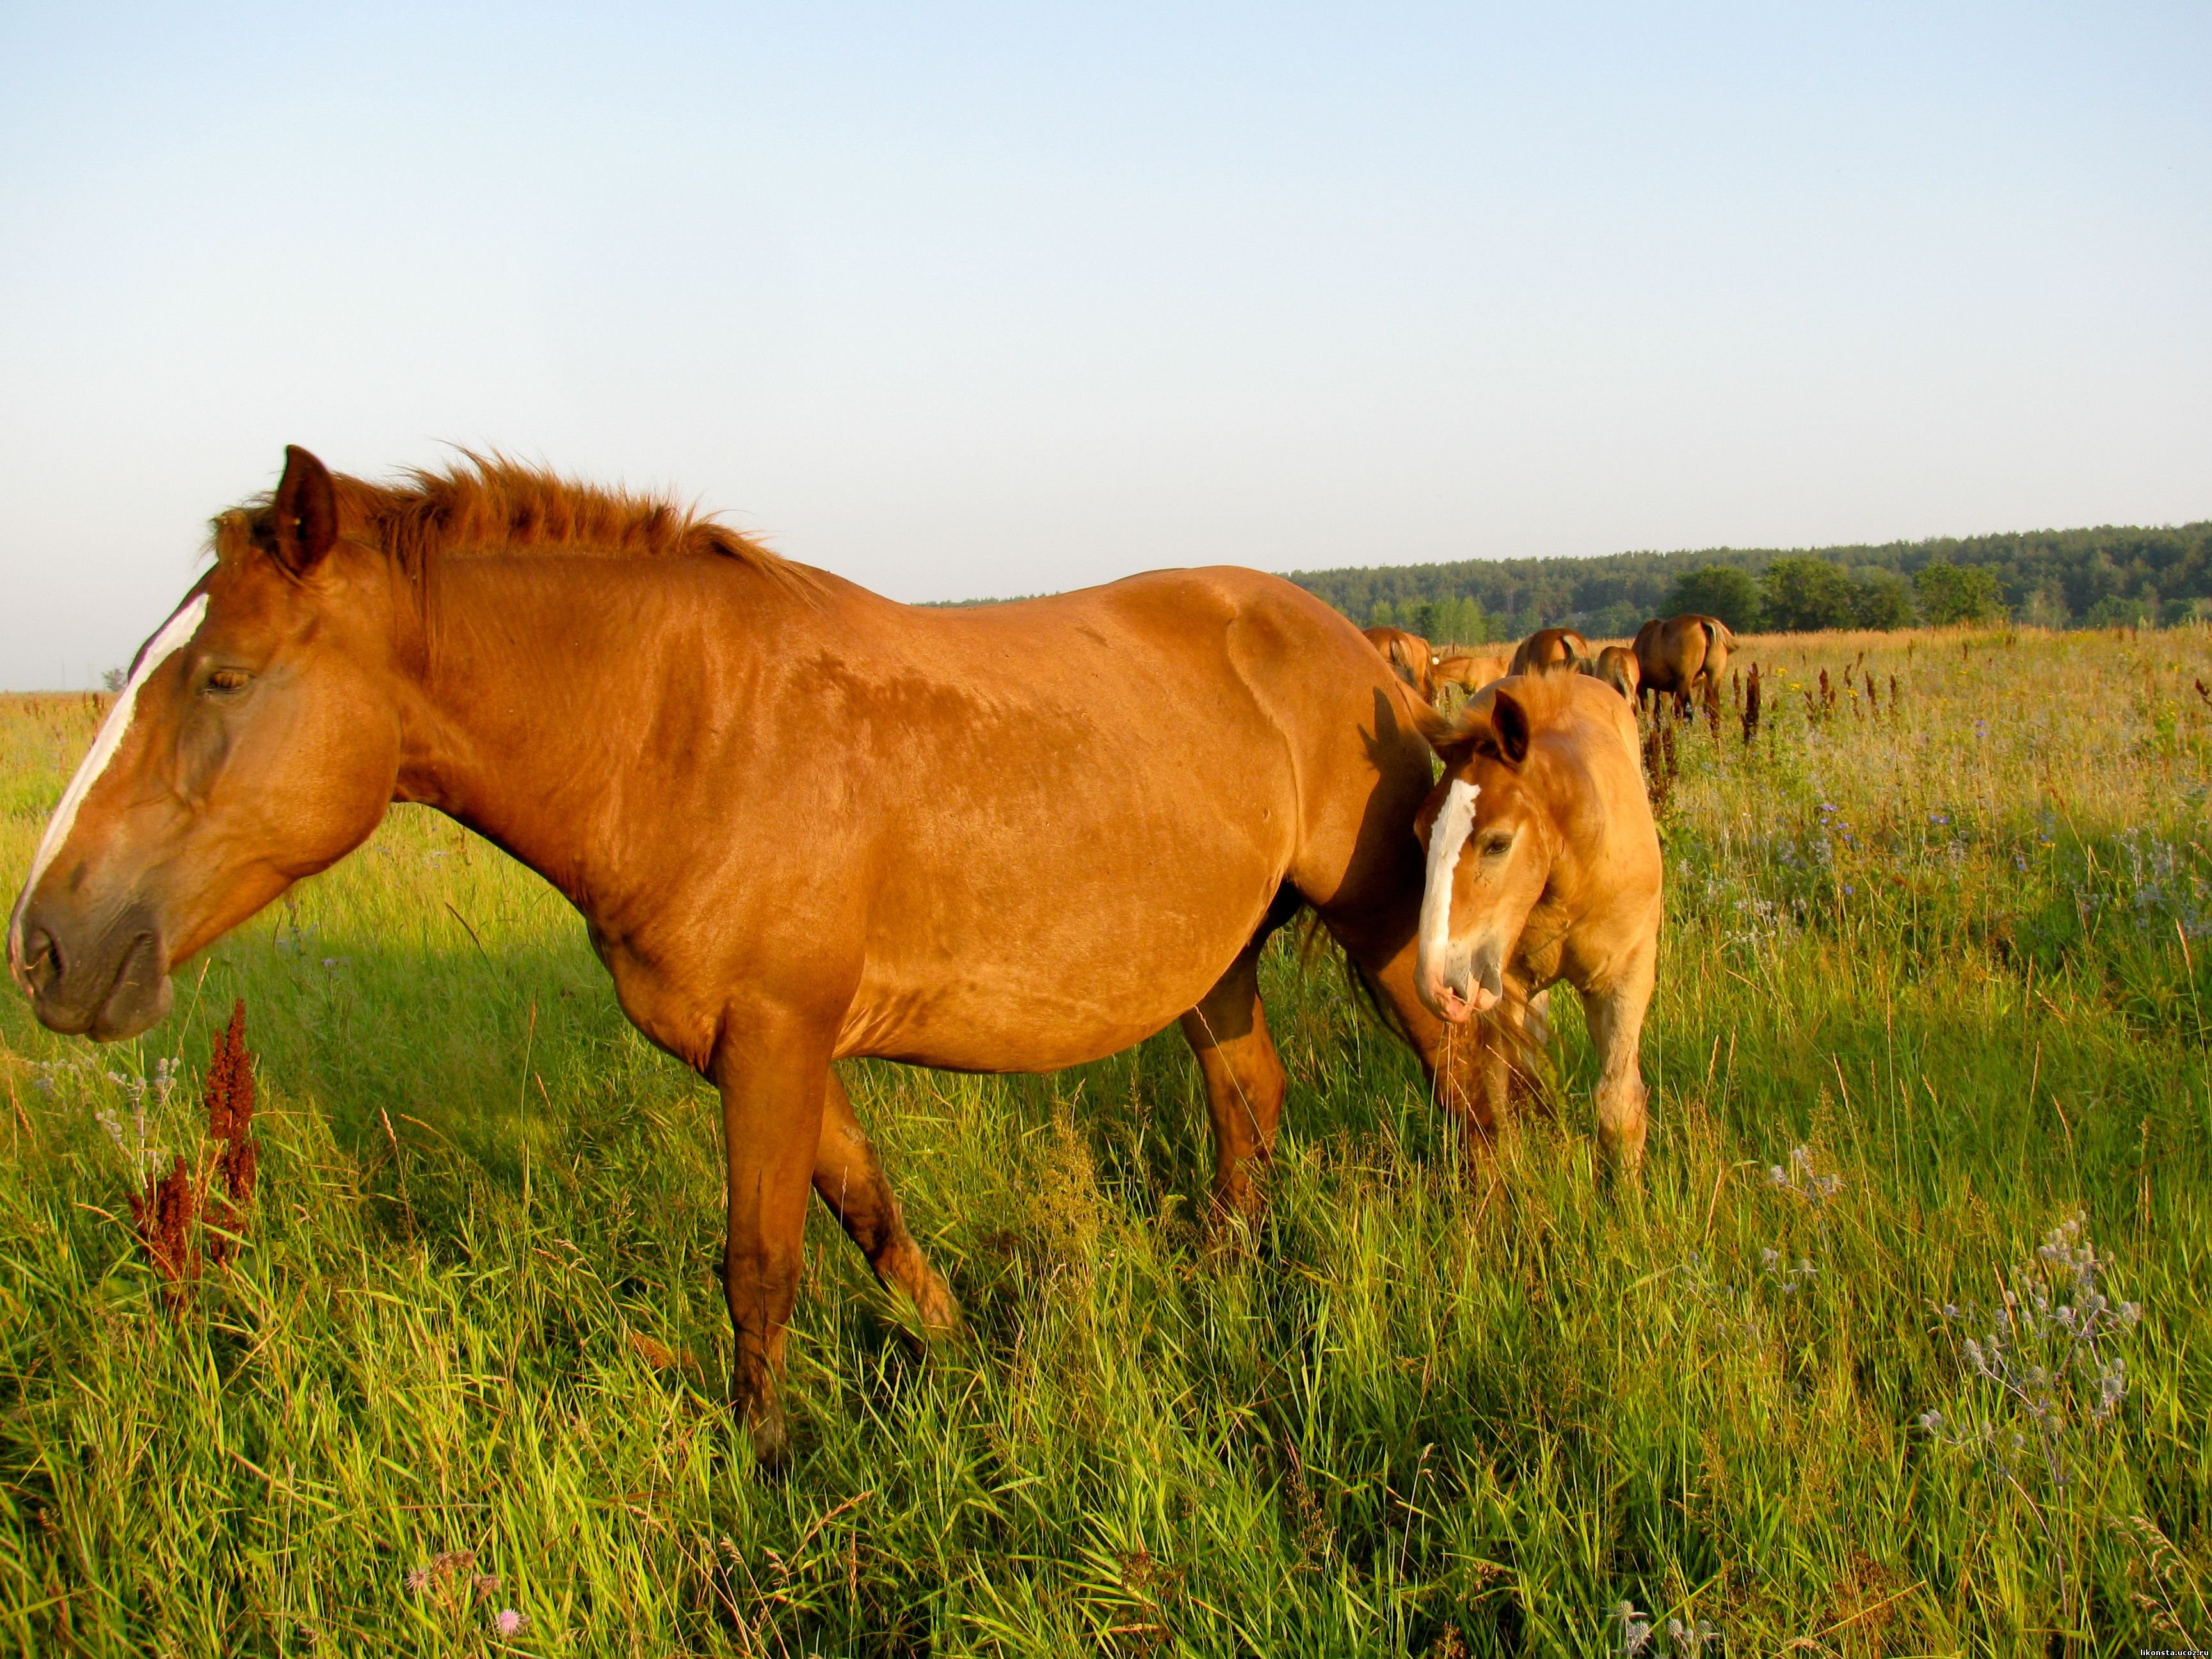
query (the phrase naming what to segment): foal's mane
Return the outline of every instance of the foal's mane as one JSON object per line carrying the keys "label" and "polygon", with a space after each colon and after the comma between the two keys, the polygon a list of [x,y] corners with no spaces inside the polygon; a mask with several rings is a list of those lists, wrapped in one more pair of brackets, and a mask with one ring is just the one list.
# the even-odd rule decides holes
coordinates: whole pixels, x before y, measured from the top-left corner
{"label": "foal's mane", "polygon": [[[434,558],[535,553],[622,559],[703,554],[725,556],[786,580],[800,570],[753,538],[664,496],[586,484],[497,455],[462,451],[463,459],[446,470],[409,469],[393,483],[379,483],[342,474],[332,476],[340,538],[380,547],[412,577]],[[223,559],[273,543],[274,495],[258,497],[219,516],[213,525],[215,550]]]}

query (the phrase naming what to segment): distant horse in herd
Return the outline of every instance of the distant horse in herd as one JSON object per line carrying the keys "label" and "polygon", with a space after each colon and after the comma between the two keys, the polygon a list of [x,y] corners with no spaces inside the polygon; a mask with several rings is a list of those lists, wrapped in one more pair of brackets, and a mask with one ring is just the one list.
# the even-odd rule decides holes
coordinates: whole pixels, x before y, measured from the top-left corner
{"label": "distant horse in herd", "polygon": [[[1503,1127],[1536,994],[1562,978],[1583,994],[1601,1057],[1600,1130],[1626,1173],[1644,1139],[1638,1046],[1660,928],[1660,860],[1620,681],[1561,672],[1589,657],[1580,635],[1547,629],[1509,661],[1439,654],[1399,629],[1369,636],[1290,582],[1238,568],[1158,572],[1054,598],[965,610],[902,606],[672,506],[491,460],[380,484],[337,474],[292,447],[274,493],[216,520],[212,564],[143,647],[43,835],[8,925],[9,969],[51,1030],[120,1040],[165,1017],[177,966],[368,838],[393,801],[424,803],[480,833],[547,879],[579,909],[627,1017],[720,1092],[727,1193],[724,1286],[736,1340],[731,1394],[764,1459],[785,1446],[781,1376],[811,1189],[933,1331],[957,1326],[957,1304],[912,1235],[833,1062],[858,1055],[977,1072],[1048,1071],[1108,1055],[1178,1021],[1202,1072],[1214,1137],[1214,1212],[1225,1224],[1258,1216],[1286,1089],[1259,995],[1261,946],[1302,910],[1335,940],[1477,1152]],[[1472,694],[1455,716],[1430,706],[1441,679]],[[1723,629],[1690,672],[1717,674]]]}
{"label": "distant horse in herd", "polygon": [[1395,628],[1370,628],[1365,635],[1408,684],[1431,702],[1449,686],[1458,686],[1470,695],[1507,676],[1575,670],[1610,687],[1630,704],[1670,696],[1677,715],[1686,713],[1693,697],[1713,713],[1735,635],[1717,617],[1686,613],[1644,623],[1631,646],[1608,645],[1593,652],[1589,639],[1574,629],[1542,629],[1519,642],[1509,658],[1455,653],[1447,656],[1422,637]]}
{"label": "distant horse in herd", "polygon": [[1419,692],[1425,703],[1432,701],[1437,690],[1437,671],[1442,660],[1429,641],[1419,635],[1392,627],[1376,626],[1364,629],[1364,636],[1405,683]]}
{"label": "distant horse in herd", "polygon": [[1538,630],[1520,643],[1511,657],[1509,672],[1513,674],[1540,672],[1555,668],[1572,668],[1591,655],[1589,641],[1580,633],[1570,629],[1553,628]]}
{"label": "distant horse in herd", "polygon": [[1635,637],[1634,653],[1641,671],[1641,690],[1655,702],[1660,696],[1671,694],[1677,715],[1686,712],[1693,696],[1700,696],[1708,714],[1717,719],[1720,684],[1735,638],[1729,628],[1717,618],[1687,612],[1668,619],[1646,621]]}

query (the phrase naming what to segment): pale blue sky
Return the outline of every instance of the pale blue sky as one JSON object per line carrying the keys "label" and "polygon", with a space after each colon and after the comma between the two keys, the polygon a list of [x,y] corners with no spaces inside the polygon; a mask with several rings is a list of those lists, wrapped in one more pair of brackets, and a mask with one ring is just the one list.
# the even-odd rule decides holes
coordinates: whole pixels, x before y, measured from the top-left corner
{"label": "pale blue sky", "polygon": [[287,441],[364,474],[438,459],[441,441],[500,447],[589,477],[674,486],[801,557],[906,599],[1060,589],[1163,564],[1224,560],[1273,568],[1717,544],[1792,544],[2212,515],[2212,7],[279,7],[9,6],[0,30],[0,686],[82,685],[127,656],[189,584],[207,516],[273,479]]}

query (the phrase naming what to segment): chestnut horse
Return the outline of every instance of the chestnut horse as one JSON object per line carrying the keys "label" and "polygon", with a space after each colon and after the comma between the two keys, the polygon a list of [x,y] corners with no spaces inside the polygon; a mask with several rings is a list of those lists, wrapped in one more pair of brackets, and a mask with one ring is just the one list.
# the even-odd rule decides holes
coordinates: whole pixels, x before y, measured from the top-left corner
{"label": "chestnut horse", "polygon": [[1364,629],[1364,636],[1407,685],[1418,691],[1424,703],[1432,702],[1436,690],[1434,672],[1440,659],[1429,641],[1419,635],[1396,628],[1377,627]]}
{"label": "chestnut horse", "polygon": [[[1417,820],[1428,857],[1418,954],[1419,993],[1434,1014],[1455,1025],[1481,1015],[1512,1032],[1541,1016],[1528,1004],[1563,978],[1578,991],[1601,1069],[1595,1099],[1601,1138],[1616,1166],[1634,1169],[1645,1140],[1645,1091],[1638,1056],[1642,1026],[1654,986],[1662,909],[1662,856],[1641,769],[1636,720],[1631,706],[1590,676],[1553,673],[1505,678],[1480,692],[1456,717],[1419,716],[1445,769]],[[1511,1036],[1488,1042],[1477,1111],[1490,1121],[1503,1112]]]}
{"label": "chestnut horse", "polygon": [[1514,676],[1559,667],[1572,667],[1592,654],[1587,639],[1572,629],[1553,628],[1540,630],[1522,641],[1511,657],[1508,672]]}
{"label": "chestnut horse", "polygon": [[1641,668],[1632,647],[1609,645],[1600,649],[1595,659],[1579,664],[1582,672],[1613,688],[1633,708],[1638,702],[1641,684]]}
{"label": "chestnut horse", "polygon": [[1685,713],[1693,695],[1700,694],[1709,718],[1718,721],[1719,687],[1735,639],[1732,630],[1717,618],[1694,613],[1684,613],[1667,619],[1646,621],[1635,637],[1634,649],[1641,672],[1641,690],[1655,702],[1661,695],[1672,694],[1676,715]]}
{"label": "chestnut horse", "polygon": [[1436,665],[1434,677],[1437,690],[1449,684],[1456,684],[1470,694],[1508,673],[1509,665],[1506,658],[1467,654],[1442,657]]}
{"label": "chestnut horse", "polygon": [[1474,1066],[1439,1048],[1444,1029],[1414,989],[1422,860],[1409,828],[1431,777],[1410,698],[1347,621],[1289,582],[1240,568],[1160,572],[1048,599],[960,611],[902,607],[672,507],[489,461],[386,487],[338,476],[294,447],[273,497],[216,520],[214,563],[145,647],[46,830],[9,924],[9,968],[51,1029],[116,1040],[163,1017],[175,966],[367,839],[393,800],[427,803],[481,833],[550,881],[581,912],[626,1013],[651,1040],[712,1079],[722,1096],[728,1202],[726,1290],[737,1340],[732,1395],[769,1458],[785,1443],[779,1383],[810,1184],[933,1329],[956,1323],[957,1305],[915,1243],[831,1062],[858,1054],[972,1071],[1045,1071],[1109,1054],[1181,1018],[1208,1089],[1221,1212],[1255,1214],[1285,1090],[1258,996],[1258,954],[1270,931],[1310,904],[1402,1027],[1464,1124]]}

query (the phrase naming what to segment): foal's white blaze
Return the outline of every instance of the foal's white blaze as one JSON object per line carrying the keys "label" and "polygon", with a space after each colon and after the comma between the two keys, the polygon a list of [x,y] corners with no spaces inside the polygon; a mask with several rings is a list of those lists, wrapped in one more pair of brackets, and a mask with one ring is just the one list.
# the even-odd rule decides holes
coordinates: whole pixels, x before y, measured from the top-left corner
{"label": "foal's white blaze", "polygon": [[9,920],[9,951],[10,968],[20,974],[22,969],[21,919],[31,896],[68,840],[82,804],[122,744],[133,715],[137,691],[159,666],[189,641],[205,617],[210,598],[203,592],[176,612],[149,642],[136,669],[101,726],[90,749],[62,798],[40,844],[30,871]]}
{"label": "foal's white blaze", "polygon": [[1452,781],[1433,824],[1428,846],[1425,888],[1419,919],[1417,952],[1417,974],[1423,985],[1440,985],[1443,963],[1449,944],[1449,915],[1453,880],[1462,851],[1473,829],[1475,801],[1480,787],[1462,778]]}

